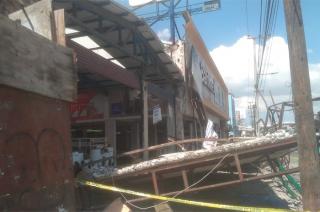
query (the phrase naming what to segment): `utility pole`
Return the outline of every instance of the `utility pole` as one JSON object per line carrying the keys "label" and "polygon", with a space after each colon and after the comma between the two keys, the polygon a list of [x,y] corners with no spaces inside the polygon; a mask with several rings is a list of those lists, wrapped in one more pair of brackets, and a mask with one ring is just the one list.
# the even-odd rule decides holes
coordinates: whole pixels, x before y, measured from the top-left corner
{"label": "utility pole", "polygon": [[250,106],[253,111],[253,122],[252,126],[254,129],[254,135],[257,136],[258,127],[256,122],[259,118],[259,107],[258,90],[258,77],[256,59],[256,37],[253,37],[249,35],[248,38],[253,40],[253,62],[254,80],[254,96],[255,100],[254,103],[254,107]]}
{"label": "utility pole", "polygon": [[312,101],[308,65],[304,32],[301,9],[300,0],[283,0],[286,20],[286,24],[289,50],[292,85],[292,89],[295,112],[295,118],[297,133],[298,150],[299,156],[300,178],[303,191],[302,193],[303,205],[305,211],[320,211],[320,163],[315,134],[315,127],[314,123]]}
{"label": "utility pole", "polygon": [[248,109],[250,113],[251,124],[253,129],[254,129],[254,135],[256,132],[256,120],[255,111],[256,111],[255,107],[256,107],[254,103],[250,102],[249,101]]}
{"label": "utility pole", "polygon": [[170,39],[173,45],[175,44],[175,9],[174,11],[175,7],[175,2],[174,0],[170,0],[170,10],[169,8],[170,16],[170,29],[171,37]]}
{"label": "utility pole", "polygon": [[254,126],[254,130],[255,136],[258,136],[259,132],[259,127],[257,123],[257,122],[259,119],[259,96],[258,92],[259,86],[258,81],[259,83],[259,77],[257,69],[256,58],[256,41],[254,37],[253,40],[253,47],[254,71],[254,83],[255,99],[254,116],[254,121],[255,119]]}

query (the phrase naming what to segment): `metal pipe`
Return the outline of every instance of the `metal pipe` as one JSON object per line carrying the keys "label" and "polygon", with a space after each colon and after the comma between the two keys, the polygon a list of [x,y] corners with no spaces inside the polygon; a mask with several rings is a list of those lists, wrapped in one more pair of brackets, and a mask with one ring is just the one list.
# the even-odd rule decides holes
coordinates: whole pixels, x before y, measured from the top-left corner
{"label": "metal pipe", "polygon": [[[191,188],[183,192],[183,194],[186,193],[194,192],[199,191],[215,188],[233,185],[242,183],[243,182],[247,182],[254,181],[258,180],[271,178],[288,174],[299,172],[299,168],[291,168],[293,169],[288,169],[288,170],[276,173],[272,173],[268,174],[245,178],[242,180],[235,180],[233,181],[220,183],[211,185],[203,186],[195,188]],[[150,199],[148,198],[140,198],[131,200],[127,201],[131,203],[144,201]],[[173,191],[175,192],[164,193],[166,194],[161,194],[161,196],[169,196],[174,195],[180,192],[181,191]]]}

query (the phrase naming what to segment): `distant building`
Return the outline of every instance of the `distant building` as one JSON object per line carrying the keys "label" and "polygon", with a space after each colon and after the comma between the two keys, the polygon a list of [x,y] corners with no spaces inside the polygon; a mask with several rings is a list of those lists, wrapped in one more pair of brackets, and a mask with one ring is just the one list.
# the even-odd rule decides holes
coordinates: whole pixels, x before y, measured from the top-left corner
{"label": "distant building", "polygon": [[229,126],[229,135],[231,135],[235,136],[237,133],[237,126],[236,117],[235,104],[234,97],[230,92],[228,95],[228,100],[229,120],[228,122]]}
{"label": "distant building", "polygon": [[239,126],[241,122],[241,114],[239,110],[238,110],[234,113],[236,113],[236,124]]}

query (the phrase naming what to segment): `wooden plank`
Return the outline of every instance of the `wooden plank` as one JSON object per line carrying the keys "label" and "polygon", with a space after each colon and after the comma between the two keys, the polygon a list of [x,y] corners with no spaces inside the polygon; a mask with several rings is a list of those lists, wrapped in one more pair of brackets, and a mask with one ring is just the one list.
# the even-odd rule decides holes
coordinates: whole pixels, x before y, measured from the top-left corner
{"label": "wooden plank", "polygon": [[148,151],[152,151],[161,149],[165,147],[174,146],[188,143],[197,142],[203,142],[204,140],[213,141],[229,141],[226,139],[206,138],[192,138],[194,139],[189,139],[176,141],[168,140],[170,142],[157,145],[152,146],[145,148],[134,150],[120,154],[118,157],[128,156],[130,155],[142,153]]}
{"label": "wooden plank", "polygon": [[152,180],[155,192],[158,196],[159,193],[159,189],[158,187],[157,178],[155,172],[150,173],[152,174]]}
{"label": "wooden plank", "polygon": [[57,43],[63,46],[66,46],[65,31],[65,24],[64,9],[54,10],[54,19],[55,23],[54,27],[55,29],[55,33],[54,35],[56,43]]}
{"label": "wooden plank", "polygon": [[306,211],[318,211],[320,207],[320,162],[315,133],[315,128],[313,115],[313,111],[308,64],[304,31],[301,8],[299,0],[283,0],[284,4],[288,42],[290,62],[292,85],[292,91],[294,102],[294,107],[297,135],[298,151],[299,155],[300,177],[302,189],[303,209]]}
{"label": "wooden plank", "polygon": [[189,187],[189,183],[187,174],[186,170],[182,170],[182,175],[184,186],[184,188],[188,188]]}
{"label": "wooden plank", "polygon": [[235,162],[238,173],[240,181],[243,181],[243,175],[240,162],[238,154],[236,154],[234,155],[235,161]]}
{"label": "wooden plank", "polygon": [[0,56],[0,84],[32,92],[54,98],[70,101],[74,100],[76,96],[77,86],[77,78],[75,68],[73,61],[73,52],[69,49],[56,45],[45,38],[16,23],[1,15],[0,18]]}
{"label": "wooden plank", "polygon": [[[194,187],[186,190],[182,194],[187,193],[196,192],[206,190],[224,187],[239,184],[243,182],[239,180],[233,180],[231,181],[225,182],[208,185],[198,187]],[[250,177],[245,179],[245,182],[255,181],[263,179],[268,179],[283,175],[290,174],[294,173],[299,172],[299,168],[291,168],[293,169],[288,169],[288,170],[275,173],[271,173],[263,175],[253,176],[255,177]],[[127,201],[131,203],[138,202],[147,200],[150,198],[144,197],[142,198],[134,199]],[[162,194],[160,195],[164,196],[172,196],[178,194],[176,193],[181,193],[181,191],[172,191],[174,192],[170,192]]]}

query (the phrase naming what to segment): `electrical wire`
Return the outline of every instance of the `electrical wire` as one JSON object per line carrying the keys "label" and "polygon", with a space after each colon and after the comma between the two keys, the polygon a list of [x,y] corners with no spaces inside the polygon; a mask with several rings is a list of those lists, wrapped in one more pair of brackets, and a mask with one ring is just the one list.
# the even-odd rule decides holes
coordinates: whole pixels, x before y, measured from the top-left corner
{"label": "electrical wire", "polygon": [[[258,55],[255,80],[255,88],[262,93],[266,85],[266,80],[269,67],[270,58],[273,42],[272,38],[275,31],[279,2],[279,0],[266,0],[266,2],[264,5],[263,0],[260,0],[260,16],[258,44]],[[259,92],[255,91],[254,96],[255,94],[255,100],[257,104],[259,101]]]}
{"label": "electrical wire", "polygon": [[[157,15],[157,12],[147,12],[138,14],[136,14],[140,17],[145,18],[149,18]],[[202,6],[203,4],[203,2],[199,2],[197,3],[189,4],[189,8],[190,8],[198,6]],[[181,6],[179,7],[174,8],[176,9],[183,9],[187,7],[185,6]],[[167,11],[167,9],[163,9],[158,11],[160,12],[158,13],[162,13]],[[180,1],[177,3],[175,3],[175,7],[176,6],[180,3]]]}
{"label": "electrical wire", "polygon": [[[259,77],[258,84],[262,83],[261,82],[260,78],[261,76],[265,76],[267,67],[268,67],[268,63],[270,59],[270,51],[272,47],[272,42],[273,41],[268,38],[271,38],[274,33],[276,24],[276,20],[279,2],[279,0],[269,0],[268,3],[268,7],[265,18],[266,19],[264,28],[263,43],[263,48],[264,48],[260,54],[259,67]],[[269,40],[269,46],[267,44],[267,40]]]}
{"label": "electrical wire", "polygon": [[[206,178],[214,171],[215,171],[226,158],[232,154],[228,153],[207,173],[196,182],[184,189],[178,192],[178,193],[171,197],[172,198],[174,198],[178,196],[186,191],[191,188],[202,182]],[[146,207],[141,207],[130,202],[123,193],[119,191],[119,193],[125,201],[127,203],[133,207],[140,210],[147,210],[155,207],[162,204],[168,203],[170,201],[165,201],[157,204]],[[112,177],[112,182],[114,187],[116,187],[113,176]]]}
{"label": "electrical wire", "polygon": [[262,88],[266,85],[264,84],[263,86],[263,79],[265,83],[266,81],[266,77],[269,66],[271,51],[273,43],[273,40],[271,39],[274,33],[276,25],[277,15],[279,3],[279,1],[277,0],[272,4],[272,10],[275,11],[271,14],[271,18],[270,22],[271,26],[270,30],[270,34],[268,34],[269,43],[268,43],[269,45],[266,44],[267,46],[266,58],[261,69],[262,69],[261,74],[262,75],[261,82],[259,82],[257,83],[261,86],[259,87]]}

